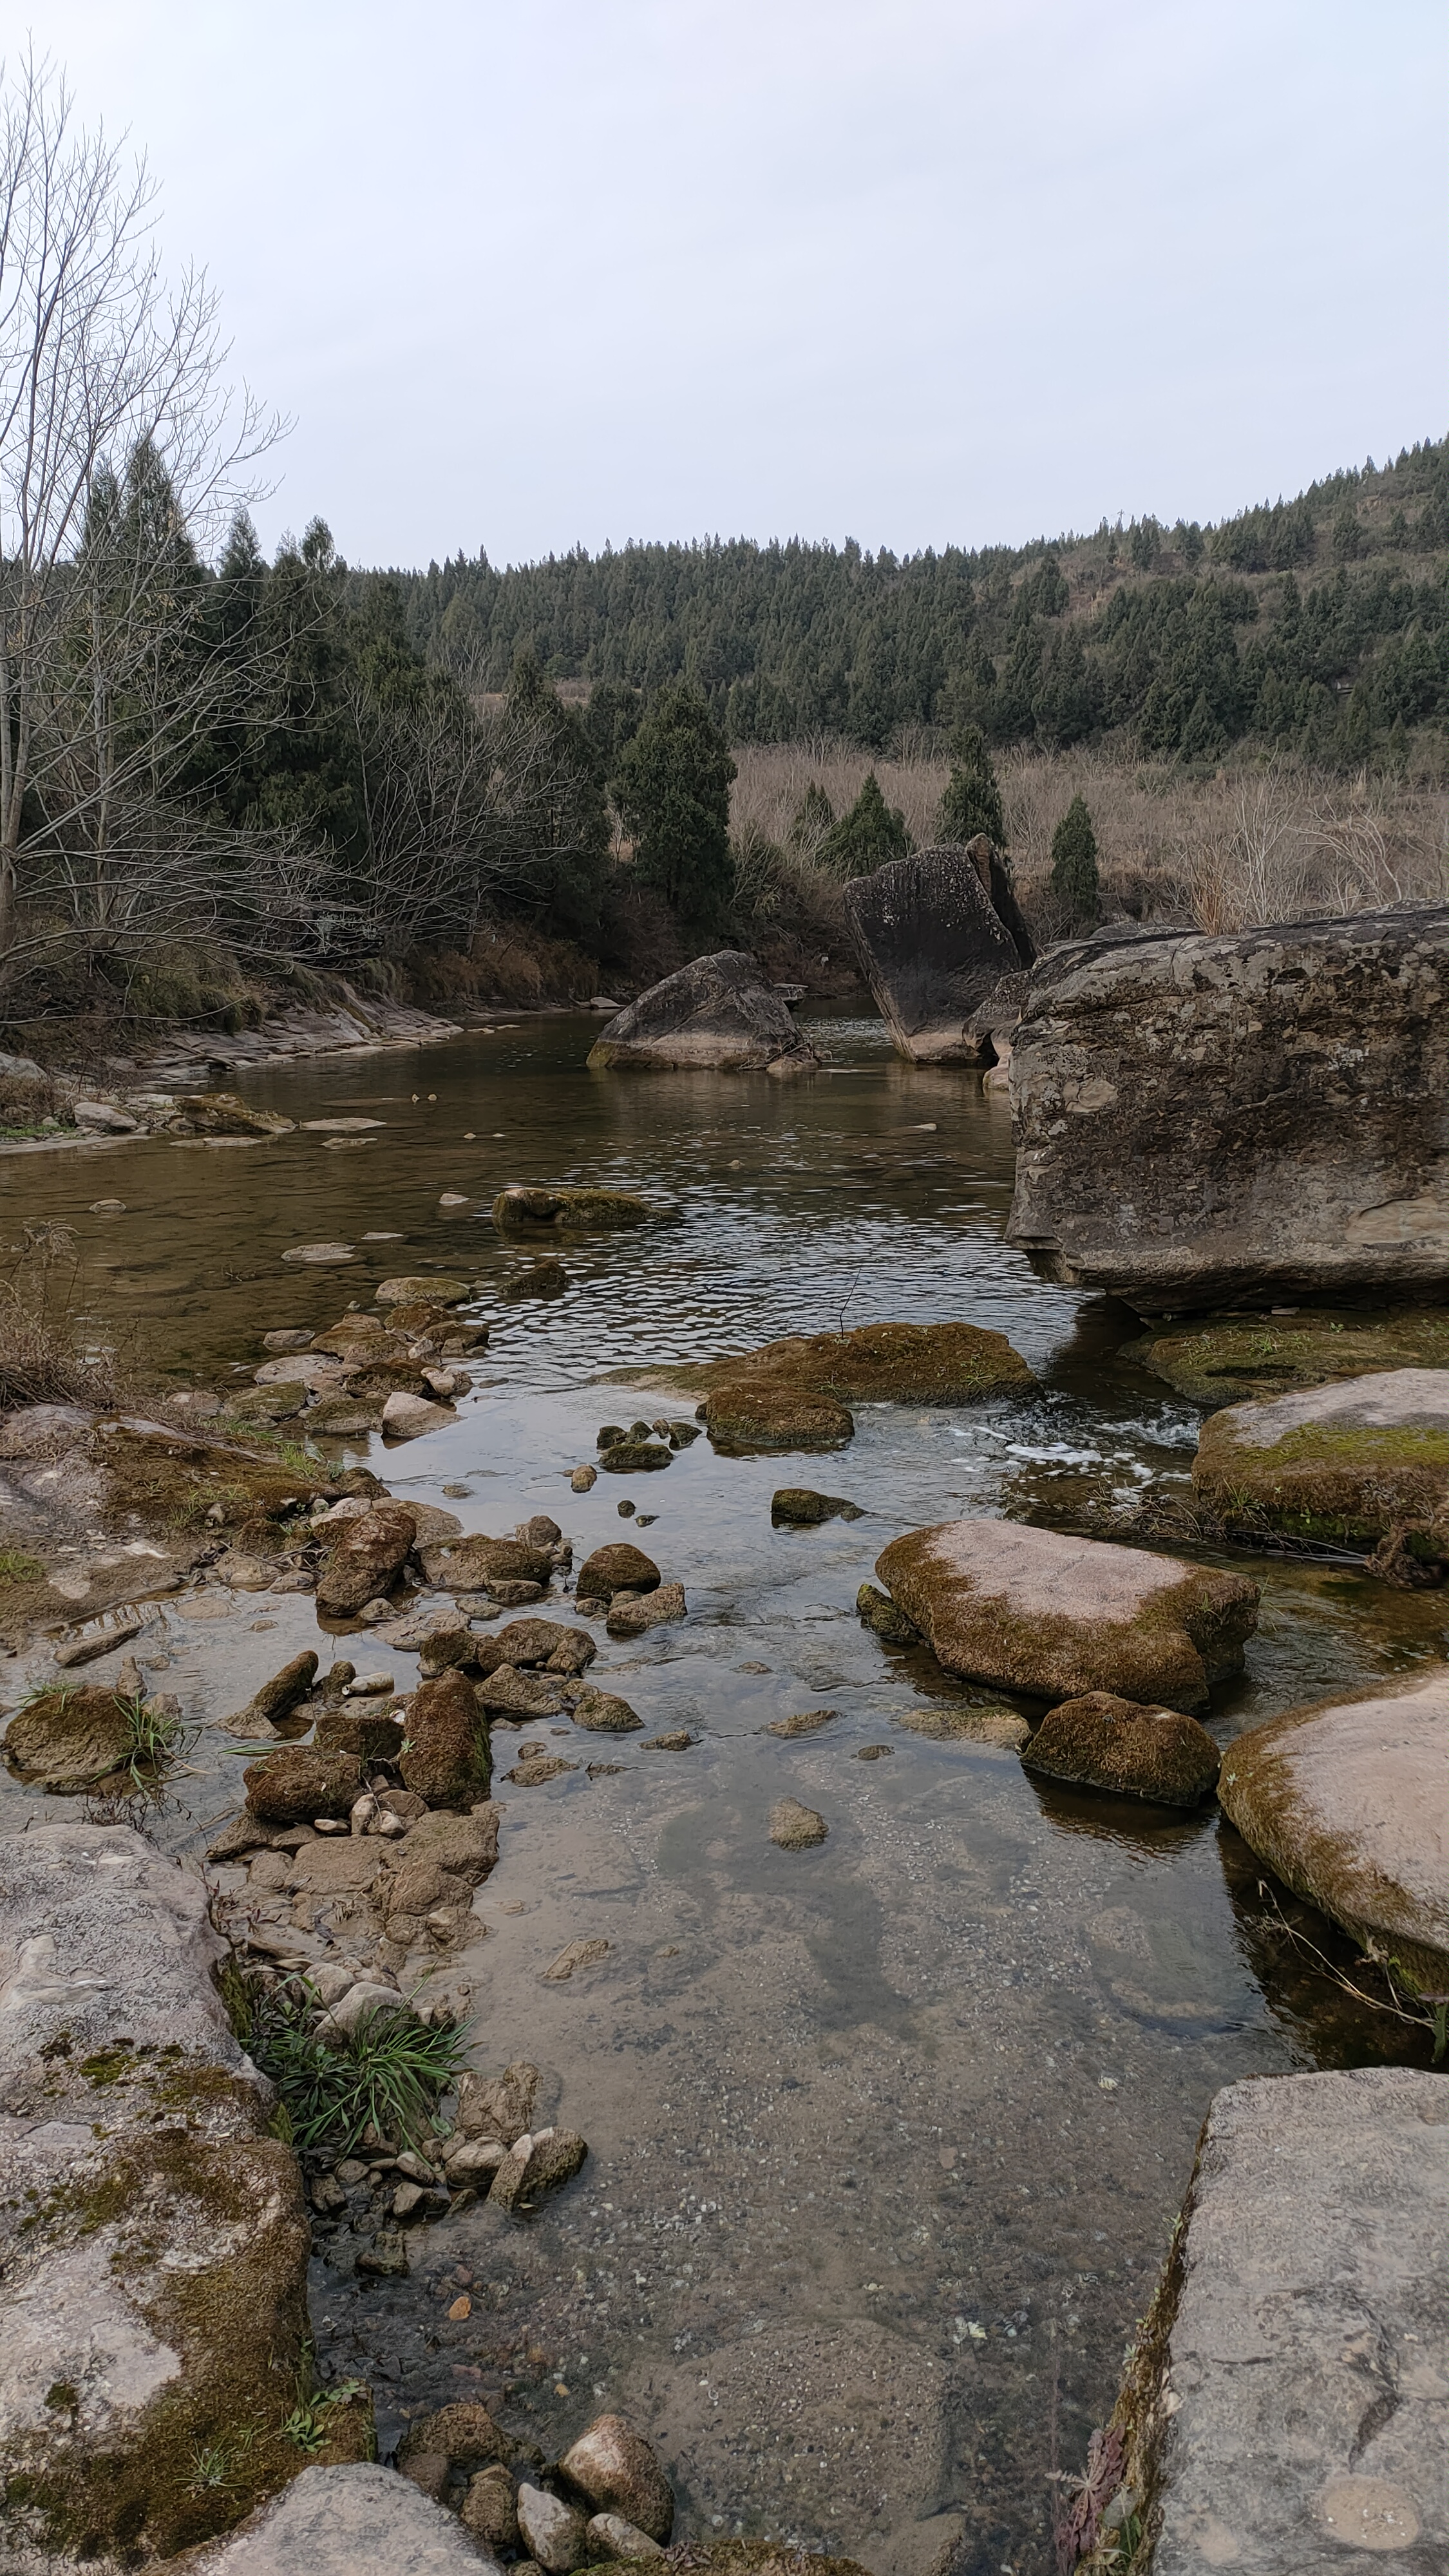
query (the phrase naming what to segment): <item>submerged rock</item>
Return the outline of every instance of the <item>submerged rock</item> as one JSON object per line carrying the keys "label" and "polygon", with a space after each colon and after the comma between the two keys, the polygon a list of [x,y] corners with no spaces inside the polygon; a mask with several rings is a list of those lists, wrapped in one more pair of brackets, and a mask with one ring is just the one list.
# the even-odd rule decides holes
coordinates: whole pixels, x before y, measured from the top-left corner
{"label": "submerged rock", "polygon": [[821,1060],[795,1024],[789,1004],[763,974],[756,960],[743,952],[727,950],[696,959],[654,985],[610,1020],[589,1052],[590,1067],[687,1068],[765,1070],[777,1065],[810,1070]]}
{"label": "submerged rock", "polygon": [[1256,2576],[1301,2576],[1355,2563],[1356,2551],[1383,2552],[1413,2575],[1443,2565],[1449,2538],[1442,2456],[1442,2391],[1449,2377],[1449,2328],[1440,2258],[1449,2220],[1449,2076],[1379,2066],[1350,2072],[1273,2076],[1230,2085],[1213,2098],[1171,2257],[1112,2423],[1124,2450],[1120,2475],[1153,2542],[1158,2571],[1237,2567]]}
{"label": "submerged rock", "polygon": [[644,1722],[622,1697],[600,1690],[590,1685],[581,1690],[574,1701],[571,1714],[575,1725],[586,1730],[619,1734],[642,1729]]}
{"label": "submerged rock", "polygon": [[856,1610],[861,1622],[888,1643],[903,1646],[923,1643],[921,1630],[885,1593],[866,1581],[860,1585],[856,1598]]}
{"label": "submerged rock", "polygon": [[375,1302],[385,1307],[407,1308],[416,1305],[450,1309],[471,1295],[470,1282],[459,1278],[428,1274],[395,1276],[381,1282],[374,1292]]}
{"label": "submerged rock", "polygon": [[793,1714],[770,1723],[767,1730],[771,1735],[789,1741],[816,1732],[837,1718],[840,1713],[833,1708],[819,1708]]}
{"label": "submerged rock", "polygon": [[237,1095],[221,1091],[179,1096],[175,1105],[185,1116],[194,1132],[201,1134],[264,1138],[294,1133],[295,1122],[281,1114],[263,1109],[245,1101]]}
{"label": "submerged rock", "polygon": [[1164,931],[1059,948],[1037,965],[1011,1058],[1017,1182],[1007,1238],[1066,1284],[1111,1291],[1149,1313],[1323,1293],[1438,1294],[1449,1281],[1449,1199],[1444,1186],[1443,1102],[1449,1087],[1449,905],[1402,905],[1379,912],[1216,935]]}
{"label": "submerged rock", "polygon": [[713,1445],[722,1450],[786,1449],[823,1450],[840,1446],[854,1437],[854,1419],[845,1404],[777,1380],[772,1382],[740,1380],[712,1389],[701,1408]]}
{"label": "submerged rock", "polygon": [[1002,1393],[1021,1393],[1036,1388],[1035,1375],[1000,1332],[959,1322],[929,1326],[883,1322],[847,1333],[785,1338],[737,1358],[720,1359],[690,1373],[692,1382],[707,1389],[702,1414],[715,1445],[742,1447],[829,1447],[853,1436],[850,1404],[886,1401],[954,1407]]}
{"label": "submerged rock", "polygon": [[786,1850],[799,1850],[819,1844],[827,1838],[828,1828],[823,1817],[792,1797],[784,1797],[771,1808],[768,1837],[779,1847]]}
{"label": "submerged rock", "polygon": [[607,1634],[616,1640],[636,1637],[661,1624],[684,1619],[687,1614],[684,1590],[681,1584],[671,1583],[642,1594],[615,1594],[606,1617]]}
{"label": "submerged rock", "polygon": [[1240,1532],[1270,1528],[1313,1540],[1370,1546],[1397,1525],[1430,1524],[1449,1500],[1449,1367],[1395,1369],[1226,1408],[1204,1423],[1193,1468],[1194,1493],[1226,1528]]}
{"label": "submerged rock", "polygon": [[1398,1974],[1428,1993],[1449,1991],[1449,1670],[1442,1666],[1422,1677],[1353,1696],[1298,1707],[1238,1737],[1224,1756],[1218,1791],[1222,1805],[1250,1848],[1294,1891],[1334,1919],[1373,1955],[1395,1963]]}
{"label": "submerged rock", "polygon": [[924,849],[854,880],[845,889],[844,902],[861,965],[898,1054],[917,1063],[973,1063],[991,1060],[982,1030],[972,1024],[1003,979],[1031,966],[1037,954],[1002,862],[983,833],[966,848],[956,845]]}
{"label": "submerged rock", "polygon": [[1055,1701],[1106,1690],[1131,1699],[1192,1709],[1205,1706],[1210,1682],[1241,1669],[1243,1642],[1256,1626],[1258,1587],[1239,1575],[1190,1566],[1167,1557],[1000,1520],[964,1519],[909,1533],[886,1547],[875,1568],[896,1603],[919,1625],[943,1667],[964,1677]]}
{"label": "submerged rock", "polygon": [[93,1685],[76,1688],[65,1686],[41,1692],[11,1718],[4,1739],[5,1759],[43,1788],[56,1793],[79,1793],[126,1764],[135,1746],[135,1730],[114,1689]]}
{"label": "submerged rock", "polygon": [[1391,1313],[1304,1307],[1289,1315],[1241,1313],[1162,1326],[1119,1349],[1117,1359],[1137,1362],[1196,1403],[1212,1408],[1388,1370],[1449,1368],[1449,1308],[1399,1310]]}
{"label": "submerged rock", "polygon": [[1031,1730],[1025,1718],[1012,1708],[966,1704],[919,1708],[902,1714],[898,1723],[911,1732],[934,1741],[976,1743],[1019,1752],[1030,1742]]}
{"label": "submerged rock", "polygon": [[1212,1792],[1218,1776],[1220,1756],[1214,1740],[1195,1719],[1169,1709],[1150,1708],[1100,1690],[1059,1704],[1047,1715],[1022,1754],[1027,1768],[1062,1781],[1176,1806],[1193,1807]]}

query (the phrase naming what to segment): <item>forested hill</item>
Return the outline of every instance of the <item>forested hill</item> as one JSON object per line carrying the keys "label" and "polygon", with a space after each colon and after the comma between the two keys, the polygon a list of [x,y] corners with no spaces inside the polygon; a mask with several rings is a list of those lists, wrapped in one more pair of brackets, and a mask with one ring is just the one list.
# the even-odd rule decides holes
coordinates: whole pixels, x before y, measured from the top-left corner
{"label": "forested hill", "polygon": [[482,555],[399,576],[411,642],[478,690],[501,690],[517,653],[529,648],[551,678],[629,682],[648,691],[680,675],[698,682],[734,741],[782,741],[829,732],[880,750],[905,728],[978,723],[991,740],[1062,746],[1122,729],[1148,754],[1210,760],[1246,736],[1320,760],[1358,762],[1449,714],[1449,440],[1404,450],[1393,464],[1337,473],[1290,502],[1253,507],[1215,527],[1142,519],[1081,538],[907,556],[791,541],[636,545],[496,571]]}

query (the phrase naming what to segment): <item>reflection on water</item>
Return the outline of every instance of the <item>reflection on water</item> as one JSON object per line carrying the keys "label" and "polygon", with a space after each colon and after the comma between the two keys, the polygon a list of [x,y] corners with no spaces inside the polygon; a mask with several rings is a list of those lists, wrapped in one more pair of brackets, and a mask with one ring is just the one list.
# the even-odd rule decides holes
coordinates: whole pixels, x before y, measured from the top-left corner
{"label": "reflection on water", "polygon": [[[523,2226],[474,2207],[417,2239],[410,2281],[372,2286],[318,2264],[313,2309],[326,2362],[374,2376],[385,2434],[424,2405],[480,2394],[552,2456],[605,2396],[657,2437],[680,2478],[684,2528],[783,2534],[850,2550],[886,2576],[919,2576],[957,2538],[956,2574],[1048,2576],[1052,2455],[1073,2466],[1112,2399],[1123,2346],[1148,2299],[1211,2092],[1237,2077],[1418,2051],[1394,2023],[1345,1997],[1276,1931],[1250,1855],[1214,1812],[1186,1818],[1054,1787],[988,1747],[932,1742],[898,1723],[926,1698],[956,1695],[928,1654],[888,1649],[854,1618],[855,1590],[902,1527],[970,1511],[1069,1512],[1085,1483],[1126,1496],[1187,1473],[1196,1413],[1116,1352],[1139,1328],[1123,1308],[1040,1283],[1001,1239],[1012,1184],[1008,1115],[970,1075],[898,1065],[874,1023],[828,1023],[836,1070],[809,1081],[588,1074],[591,1022],[560,1016],[421,1052],[310,1064],[250,1079],[248,1094],[300,1120],[357,1111],[387,1122],[364,1147],[333,1152],[315,1132],[224,1152],[156,1144],[0,1159],[7,1213],[76,1224],[96,1317],[136,1327],[178,1379],[222,1384],[270,1326],[326,1323],[390,1272],[443,1269],[470,1279],[494,1337],[453,1427],[378,1461],[396,1491],[430,1501],[462,1483],[465,1524],[497,1531],[548,1508],[582,1551],[623,1532],[621,1499],[655,1514],[645,1544],[689,1596],[688,1622],[601,1652],[593,1677],[630,1698],[650,1731],[687,1722],[699,1741],[681,1756],[610,1742],[619,1771],[589,1779],[600,1741],[556,1729],[575,1772],[506,1797],[500,1864],[478,1903],[488,1934],[465,1958],[485,2064],[528,2053],[544,2068],[544,2108],[582,2126],[592,2153],[581,2182]],[[1041,1375],[1042,1394],[962,1412],[862,1407],[854,1443],[827,1462],[718,1458],[702,1439],[629,1498],[611,1476],[575,1497],[566,1480],[621,1397],[593,1381],[623,1364],[693,1359],[793,1330],[959,1316],[1003,1329]],[[1409,1665],[1442,1643],[1443,1603],[1282,1561],[1263,1564],[1264,1614],[1244,1678],[1216,1696],[1219,1740],[1285,1706]],[[163,1610],[138,1651],[195,1720],[221,1717],[317,1632],[310,1602],[266,1595],[213,1626]],[[678,1206],[677,1225],[562,1240],[566,1294],[517,1306],[502,1294],[529,1256],[496,1238],[486,1211],[508,1181],[629,1182]],[[206,1731],[160,1831],[192,1848],[238,1793],[235,1741]],[[775,1530],[772,1489],[802,1477],[856,1500],[862,1520]],[[825,1845],[786,1855],[768,1842],[769,1807],[788,1792],[827,1817]],[[601,1934],[612,1945],[602,1966],[555,1986],[540,1973],[569,1939]],[[339,1238],[356,1258],[321,1272],[282,1261],[290,1246]],[[782,1743],[768,1724],[822,1702],[838,1713],[821,1732]],[[473,2315],[447,2319],[465,2274]],[[5,1787],[6,1820],[34,1806]]]}

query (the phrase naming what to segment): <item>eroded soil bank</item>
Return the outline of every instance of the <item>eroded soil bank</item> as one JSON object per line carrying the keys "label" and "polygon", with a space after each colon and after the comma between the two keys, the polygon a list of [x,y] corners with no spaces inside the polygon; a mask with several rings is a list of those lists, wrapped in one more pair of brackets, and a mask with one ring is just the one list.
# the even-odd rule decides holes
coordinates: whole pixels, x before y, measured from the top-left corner
{"label": "eroded soil bank", "polygon": [[[1007,1111],[970,1077],[897,1065],[872,1024],[823,1027],[837,1067],[782,1094],[762,1078],[588,1076],[582,1016],[352,1066],[321,1062],[248,1080],[247,1096],[298,1121],[293,1135],[225,1151],[155,1140],[12,1166],[1,1182],[12,1218],[75,1224],[95,1315],[143,1330],[180,1387],[224,1388],[272,1327],[324,1326],[393,1271],[465,1275],[493,1337],[451,1425],[404,1446],[335,1443],[329,1453],[494,1535],[548,1511],[583,1555],[610,1538],[637,1538],[688,1599],[687,1620],[601,1649],[588,1678],[694,1744],[678,1754],[583,1734],[564,1717],[493,1735],[500,1776],[530,1740],[578,1766],[532,1788],[506,1783],[499,1865],[475,1898],[473,1938],[438,1957],[438,1985],[470,1996],[480,2068],[527,2055],[544,2069],[542,2108],[589,2138],[584,2174],[522,2222],[475,2203],[413,2236],[407,2279],[358,2277],[346,2229],[318,2244],[311,2300],[323,2368],[373,2380],[384,2446],[420,2411],[475,2394],[553,2458],[606,2398],[655,2442],[676,2480],[684,2534],[774,2533],[911,2576],[951,2546],[956,2576],[1051,2568],[1052,2470],[1074,2467],[1113,2402],[1124,2345],[1152,2290],[1211,2093],[1247,2075],[1414,2056],[1419,2042],[1347,2000],[1278,1933],[1257,1865],[1214,1809],[1183,1819],[1034,1781],[1011,1753],[923,1736],[903,1719],[958,1695],[924,1651],[891,1649],[857,1622],[854,1595],[886,1542],[914,1524],[973,1510],[1061,1514],[1186,1485],[1199,1410],[1116,1350],[1141,1332],[1125,1310],[1039,1283],[999,1239],[1012,1182]],[[853,1441],[826,1461],[719,1455],[700,1438],[660,1474],[569,1489],[602,1424],[658,1410],[605,1372],[706,1358],[841,1322],[967,1320],[1005,1331],[1044,1388],[970,1408],[860,1408]],[[151,1827],[166,1849],[199,1852],[238,1801],[242,1755],[217,1723],[308,1645],[416,1679],[416,1658],[318,1616],[313,1600],[200,1581],[155,1601],[130,1653],[199,1730]],[[1265,1589],[1244,1680],[1216,1691],[1207,1721],[1220,1744],[1284,1706],[1414,1666],[1444,1646],[1444,1596],[1392,1594],[1352,1568],[1232,1555]],[[486,1219],[499,1187],[552,1180],[635,1186],[679,1205],[681,1224],[560,1240],[564,1292],[514,1305],[505,1293],[526,1260]],[[771,1493],[803,1481],[851,1498],[862,1519],[775,1528]],[[826,1817],[826,1842],[794,1853],[770,1844],[768,1811],[788,1794]],[[572,1939],[606,1939],[604,1957],[560,1983],[542,1973]],[[39,1644],[6,1667],[7,1705],[53,1666]],[[8,1826],[54,1803],[7,1782],[0,1807]],[[378,1118],[340,1151],[308,1119]],[[826,1706],[828,1725],[784,1741],[768,1725]],[[323,1240],[348,1249],[325,1265],[282,1258]],[[241,1870],[220,1873],[224,1899],[246,1901]]]}

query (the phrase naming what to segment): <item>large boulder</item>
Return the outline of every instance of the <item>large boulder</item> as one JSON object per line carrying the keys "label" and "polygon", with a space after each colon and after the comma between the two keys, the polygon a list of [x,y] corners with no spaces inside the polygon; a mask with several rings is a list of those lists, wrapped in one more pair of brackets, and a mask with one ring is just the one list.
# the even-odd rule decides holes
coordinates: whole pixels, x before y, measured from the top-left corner
{"label": "large boulder", "polygon": [[231,2538],[194,2563],[193,2576],[360,2576],[365,2569],[387,2569],[395,2576],[486,2576],[487,2565],[464,2522],[427,2494],[412,2477],[373,2463],[328,2467],[306,2466],[285,2493],[248,2520]]}
{"label": "large boulder", "polygon": [[1204,1315],[1160,1324],[1140,1339],[1120,1346],[1116,1358],[1136,1362],[1205,1409],[1215,1409],[1258,1398],[1392,1370],[1449,1368],[1449,1308],[1370,1310],[1301,1307],[1284,1316],[1242,1312],[1224,1316]]}
{"label": "large boulder", "polygon": [[753,956],[728,950],[695,960],[653,986],[608,1022],[587,1058],[591,1067],[697,1068],[743,1070],[808,1070],[820,1060],[796,1026],[788,1002],[766,979]]}
{"label": "large boulder", "polygon": [[1054,1279],[1120,1295],[1147,1313],[1356,1290],[1440,1293],[1449,1282],[1449,1147],[1443,1109],[1449,1086],[1449,906],[1404,906],[1376,913],[1212,936],[1171,931],[1063,946],[1039,964],[1015,1038],[1010,1079],[1018,1163],[1008,1237]]}
{"label": "large boulder", "polygon": [[1192,1566],[1164,1556],[995,1519],[965,1519],[912,1531],[888,1545],[875,1566],[893,1601],[924,1635],[942,1666],[960,1676],[1057,1702],[1100,1691],[1143,1703],[1191,1711],[1206,1706],[1210,1682],[1241,1669],[1243,1643],[1256,1624],[1259,1587],[1239,1575]]}
{"label": "large boulder", "polygon": [[1155,2576],[1201,2576],[1215,2568],[1252,2576],[1317,2576],[1380,2552],[1407,2576],[1429,2576],[1449,2559],[1449,2485],[1444,2477],[1443,2392],[1449,2377],[1449,2293],[1441,2254],[1449,2229],[1449,2076],[1394,2067],[1249,2079],[1213,2098],[1171,2257],[1106,2438],[1100,2507],[1138,2513]]}
{"label": "large boulder", "polygon": [[1271,1528],[1316,1541],[1372,1545],[1397,1524],[1427,1525],[1449,1500],[1449,1371],[1449,1367],[1393,1369],[1225,1408],[1204,1423],[1192,1472],[1196,1496],[1227,1528],[1237,1531]]}
{"label": "large boulder", "polygon": [[[863,971],[899,1055],[916,1062],[971,1064],[994,1060],[989,1021],[978,1018],[1002,981],[1033,965],[1036,952],[1004,867],[985,835],[968,845],[932,847],[888,864],[846,886],[844,903]],[[1015,1020],[1017,995],[1012,992],[1007,1027]]]}
{"label": "large boulder", "polygon": [[1396,1962],[1405,1979],[1429,1993],[1449,1991],[1449,1669],[1439,1665],[1426,1677],[1291,1710],[1238,1737],[1225,1754],[1218,1787],[1222,1806],[1256,1855],[1299,1895],[1318,1907],[1378,1957]]}

